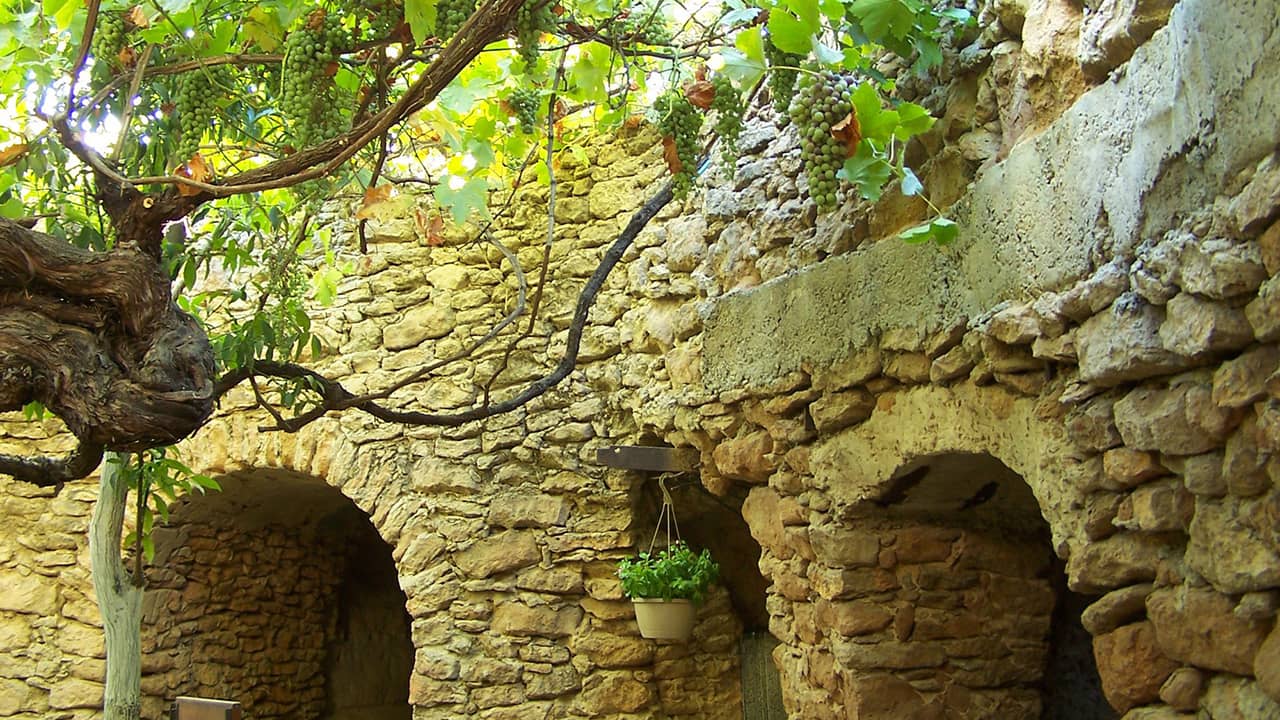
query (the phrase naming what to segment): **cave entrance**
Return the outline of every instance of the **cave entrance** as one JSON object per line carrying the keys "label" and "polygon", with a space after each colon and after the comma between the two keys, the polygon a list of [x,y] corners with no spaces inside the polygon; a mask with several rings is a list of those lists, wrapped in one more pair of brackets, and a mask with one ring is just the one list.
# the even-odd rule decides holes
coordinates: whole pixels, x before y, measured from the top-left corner
{"label": "cave entrance", "polygon": [[240,700],[247,715],[262,720],[292,718],[323,720],[409,720],[413,714],[407,696],[413,657],[410,623],[391,552],[365,514],[340,492],[316,479],[278,471],[258,470],[219,477],[223,492],[187,498],[174,505],[168,525],[155,531],[156,556],[144,609],[144,693],[150,716],[159,717],[166,702],[179,694]]}
{"label": "cave entrance", "polygon": [[[904,598],[914,603],[913,641],[936,644],[948,649],[943,681],[939,686],[959,718],[993,717],[1050,720],[1114,720],[1117,716],[1103,695],[1089,635],[1080,618],[1090,599],[1068,591],[1062,565],[1053,554],[1049,530],[1033,493],[1022,477],[991,455],[978,453],[946,453],[919,458],[896,471],[875,512],[893,537]],[[945,575],[934,572],[945,567]]]}

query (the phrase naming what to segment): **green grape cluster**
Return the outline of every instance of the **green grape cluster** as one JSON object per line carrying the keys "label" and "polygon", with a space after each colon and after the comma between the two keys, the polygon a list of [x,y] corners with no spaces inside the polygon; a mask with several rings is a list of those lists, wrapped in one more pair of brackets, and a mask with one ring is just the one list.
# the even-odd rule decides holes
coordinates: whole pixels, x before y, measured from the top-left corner
{"label": "green grape cluster", "polygon": [[818,75],[807,74],[801,79],[790,109],[790,118],[797,126],[801,143],[801,159],[808,180],[809,192],[820,212],[830,211],[836,206],[839,181],[836,176],[848,155],[846,144],[832,136],[832,128],[846,119],[852,110],[852,85],[848,78],[833,73],[825,72]]}
{"label": "green grape cluster", "polygon": [[330,66],[347,47],[350,39],[336,15],[326,14],[321,22],[316,14],[301,19],[301,25],[293,29],[285,39],[282,85],[281,111],[290,124],[291,131],[300,147],[305,147],[335,136],[343,131],[343,120],[334,97]]}
{"label": "green grape cluster", "polygon": [[119,55],[127,43],[125,20],[119,12],[104,12],[99,15],[98,25],[92,38],[91,49],[92,54],[98,61],[115,67],[120,64]]}
{"label": "green grape cluster", "polygon": [[477,0],[440,0],[436,6],[437,13],[436,34],[442,41],[452,37],[475,10],[477,5]]}
{"label": "green grape cluster", "polygon": [[676,89],[667,91],[655,101],[654,108],[658,118],[657,124],[661,133],[672,140],[680,166],[679,170],[673,173],[673,181],[675,197],[684,198],[692,187],[696,172],[699,152],[698,137],[702,121],[702,116],[698,109],[690,102],[682,91]]}
{"label": "green grape cluster", "polygon": [[746,108],[741,96],[726,75],[717,75],[712,79],[715,95],[710,109],[716,112],[714,130],[722,142],[722,156],[730,167],[737,156],[737,141],[743,126],[743,118]]}
{"label": "green grape cluster", "polygon": [[798,72],[795,68],[804,60],[802,56],[783,51],[775,46],[771,40],[766,40],[764,47],[767,61],[770,68],[768,82],[775,110],[781,115],[785,117],[791,104],[794,93]]}
{"label": "green grape cluster", "polygon": [[373,39],[381,39],[386,37],[403,22],[403,6],[396,0],[365,0],[364,7],[368,15],[369,36]]}
{"label": "green grape cluster", "polygon": [[178,161],[185,163],[198,153],[202,136],[214,119],[217,108],[216,99],[225,94],[219,86],[224,85],[230,80],[227,66],[209,67],[180,75],[175,98],[175,110],[179,127]]}
{"label": "green grape cluster", "polygon": [[543,33],[554,29],[556,20],[551,0],[527,0],[518,10],[515,19],[515,28],[518,51],[527,68],[535,67],[538,55],[540,38]]}
{"label": "green grape cluster", "polygon": [[664,15],[658,10],[643,6],[637,6],[610,26],[609,34],[615,39],[625,42],[635,42],[653,45],[670,45],[674,39],[670,29],[666,24]]}
{"label": "green grape cluster", "polygon": [[533,133],[538,123],[538,114],[540,103],[539,92],[533,88],[518,88],[513,90],[508,99],[508,103],[519,122],[521,131],[527,134]]}

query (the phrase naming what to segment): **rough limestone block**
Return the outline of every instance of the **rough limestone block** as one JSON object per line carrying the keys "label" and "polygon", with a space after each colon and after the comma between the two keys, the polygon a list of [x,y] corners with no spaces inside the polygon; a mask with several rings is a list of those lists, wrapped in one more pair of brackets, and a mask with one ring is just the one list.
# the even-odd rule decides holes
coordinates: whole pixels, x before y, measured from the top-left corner
{"label": "rough limestone block", "polygon": [[1214,374],[1213,383],[1213,398],[1215,403],[1224,407],[1242,407],[1251,404],[1265,394],[1267,380],[1280,366],[1280,346],[1272,345],[1265,345],[1244,353],[1238,357],[1222,364]]}
{"label": "rough limestone block", "polygon": [[1160,341],[1159,329],[1164,320],[1164,310],[1144,302],[1131,293],[1123,295],[1108,309],[1086,320],[1077,331],[1076,344],[1081,379],[1094,385],[1107,386],[1177,371],[1187,365],[1186,358],[1167,350]]}
{"label": "rough limestone block", "polygon": [[1094,80],[1101,80],[1112,70],[1129,60],[1136,48],[1147,40],[1166,23],[1174,0],[1103,0],[1093,11],[1086,14],[1081,29],[1078,57],[1086,76]]}
{"label": "rough limestone block", "polygon": [[1091,542],[1077,550],[1073,550],[1067,562],[1068,584],[1073,591],[1083,593],[1099,593],[1138,583],[1149,582],[1155,579],[1164,547],[1158,538],[1139,533],[1122,533],[1099,541]]}
{"label": "rough limestone block", "polygon": [[503,572],[530,565],[541,559],[541,552],[532,534],[518,531],[508,531],[478,541],[466,549],[455,554],[454,559],[460,569],[467,575],[474,578],[485,578]]}
{"label": "rough limestone block", "polygon": [[428,305],[415,308],[407,312],[403,319],[385,328],[382,337],[382,344],[389,350],[401,350],[416,346],[427,339],[441,338],[450,333],[456,326],[456,315],[450,308],[433,305]]}
{"label": "rough limestone block", "polygon": [[1255,337],[1261,342],[1273,342],[1280,339],[1280,274],[1265,282],[1260,289],[1257,297],[1246,306],[1245,311],[1248,320],[1254,331]]}
{"label": "rough limestone block", "polygon": [[1210,388],[1194,383],[1183,383],[1171,388],[1144,387],[1137,388],[1115,403],[1114,409],[1117,428],[1128,447],[1145,450],[1154,450],[1171,455],[1192,455],[1206,452],[1219,447],[1236,420],[1235,414],[1212,404]]}
{"label": "rough limestone block", "polygon": [[1179,284],[1184,291],[1215,300],[1230,299],[1251,295],[1267,277],[1258,245],[1252,242],[1242,242],[1219,238],[1214,238],[1203,241],[1188,243],[1180,254],[1177,270]]}
{"label": "rough limestone block", "polygon": [[1252,675],[1254,657],[1271,628],[1268,622],[1247,621],[1237,618],[1232,612],[1235,602],[1226,596],[1210,590],[1182,587],[1157,589],[1147,599],[1148,616],[1155,625],[1157,641],[1163,654],[1176,660],[1202,668],[1241,675]]}
{"label": "rough limestone block", "polygon": [[1254,672],[1259,688],[1275,701],[1280,702],[1280,627],[1272,631],[1260,647],[1254,661]]}
{"label": "rough limestone block", "polygon": [[1244,500],[1230,496],[1217,500],[1197,498],[1195,514],[1190,523],[1186,555],[1188,565],[1222,592],[1237,594],[1266,589],[1280,585],[1280,550],[1275,543],[1270,518],[1275,511],[1273,506],[1280,497],[1274,492],[1260,499]]}
{"label": "rough limestone block", "polygon": [[1082,625],[1089,633],[1095,636],[1103,635],[1144,616],[1146,611],[1145,606],[1146,597],[1155,589],[1152,583],[1141,583],[1112,591],[1102,596],[1083,611],[1081,618]]}
{"label": "rough limestone block", "polygon": [[1170,300],[1166,306],[1166,317],[1159,330],[1160,341],[1165,349],[1178,355],[1190,357],[1241,349],[1253,342],[1253,331],[1242,310],[1225,304],[1205,300],[1188,293],[1181,293]]}
{"label": "rough limestone block", "polygon": [[1179,664],[1163,655],[1157,645],[1153,625],[1145,621],[1123,626],[1094,638],[1094,654],[1105,698],[1117,712],[1124,713],[1136,706],[1148,704],[1158,699],[1161,687]]}

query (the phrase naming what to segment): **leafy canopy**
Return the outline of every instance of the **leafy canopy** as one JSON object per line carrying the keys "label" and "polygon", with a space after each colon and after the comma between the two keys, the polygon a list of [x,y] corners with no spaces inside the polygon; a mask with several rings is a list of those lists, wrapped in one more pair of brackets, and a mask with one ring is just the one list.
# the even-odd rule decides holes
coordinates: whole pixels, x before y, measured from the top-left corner
{"label": "leafy canopy", "polygon": [[[40,229],[81,247],[108,252],[125,240],[103,205],[104,181],[149,192],[172,191],[193,199],[189,210],[164,230],[163,269],[172,279],[176,303],[208,326],[220,370],[251,369],[256,361],[313,359],[325,352],[305,308],[309,302],[332,302],[347,267],[336,260],[347,239],[334,237],[315,219],[324,199],[361,197],[360,222],[389,210],[410,215],[427,244],[440,243],[443,229],[496,217],[514,188],[553,181],[561,157],[589,160],[583,146],[589,136],[648,120],[662,125],[654,106],[687,108],[671,133],[706,133],[702,119],[712,106],[718,132],[736,134],[724,118],[758,95],[764,78],[835,72],[855,78],[849,117],[838,123],[848,152],[834,179],[872,201],[895,179],[907,195],[923,194],[923,185],[905,162],[905,144],[934,122],[922,107],[893,98],[894,81],[875,70],[886,51],[907,56],[918,73],[941,61],[940,38],[970,20],[963,10],[936,11],[927,0],[731,0],[686,5],[677,0],[529,0],[504,19],[495,41],[446,67],[476,29],[496,20],[472,0],[141,0],[10,0],[0,6],[0,217],[37,219]],[[321,401],[314,380],[301,375],[253,389],[261,401],[305,413]],[[698,144],[689,136],[669,140],[668,161],[691,182],[703,165],[691,152]],[[909,241],[948,241],[956,226],[941,217],[903,235]],[[422,204],[397,188],[429,187],[432,203]],[[685,93],[690,103],[673,103],[672,93]]]}

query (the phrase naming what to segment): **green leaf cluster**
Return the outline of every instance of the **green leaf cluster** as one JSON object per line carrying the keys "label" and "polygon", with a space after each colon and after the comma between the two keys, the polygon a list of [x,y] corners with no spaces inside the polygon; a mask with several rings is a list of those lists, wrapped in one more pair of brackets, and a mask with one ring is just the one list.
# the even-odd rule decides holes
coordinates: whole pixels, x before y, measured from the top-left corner
{"label": "green leaf cluster", "polygon": [[624,593],[631,598],[688,599],[698,604],[704,600],[708,589],[719,577],[719,567],[706,548],[697,554],[684,542],[678,541],[667,548],[656,553],[642,552],[635,558],[627,558],[620,561],[617,571]]}
{"label": "green leaf cluster", "polygon": [[155,551],[152,534],[157,517],[162,522],[168,522],[170,505],[181,496],[195,492],[221,491],[220,485],[210,477],[197,473],[177,458],[173,447],[158,447],[139,453],[132,462],[125,456],[111,456],[110,462],[119,463],[121,475],[135,495],[136,511],[135,529],[125,537],[124,544],[138,546],[147,560],[153,559]]}

